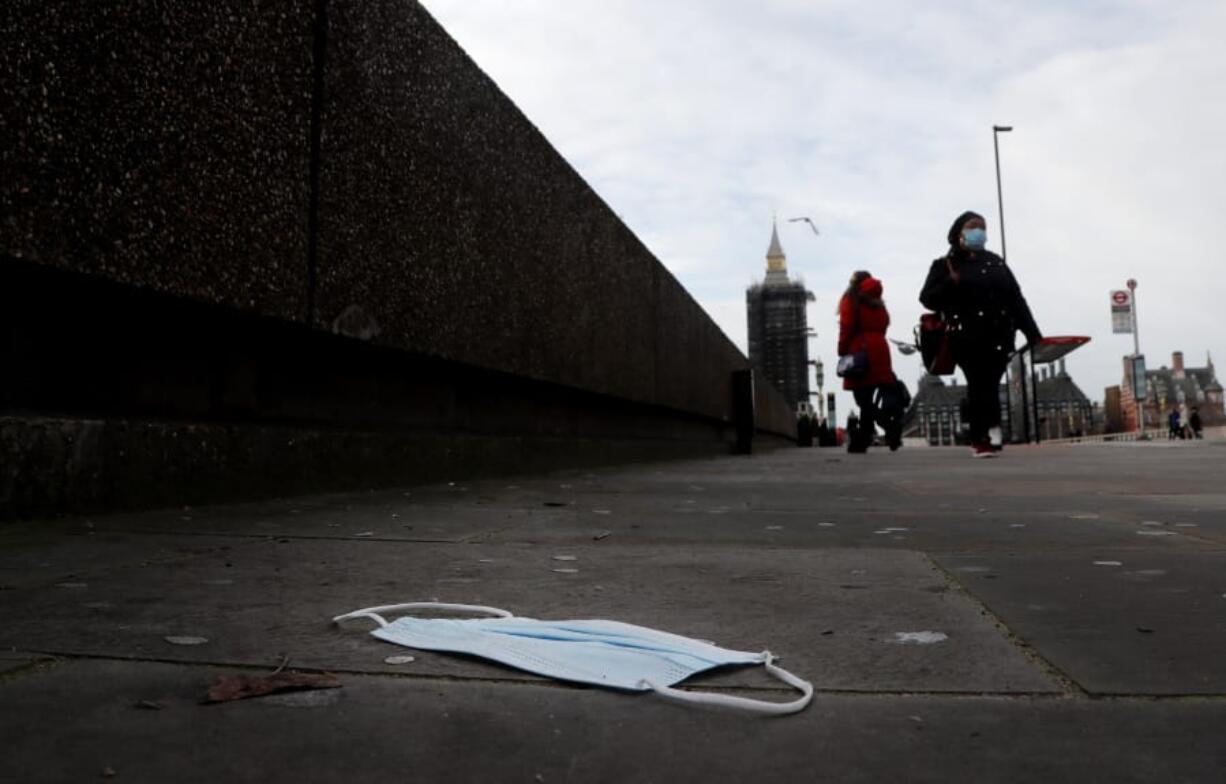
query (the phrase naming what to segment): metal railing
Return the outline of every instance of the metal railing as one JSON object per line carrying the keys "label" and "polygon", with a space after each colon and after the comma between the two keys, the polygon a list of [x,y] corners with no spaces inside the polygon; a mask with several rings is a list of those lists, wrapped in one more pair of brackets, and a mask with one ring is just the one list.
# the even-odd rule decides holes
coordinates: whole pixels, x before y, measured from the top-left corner
{"label": "metal railing", "polygon": [[[1044,439],[1041,443],[1045,445],[1111,443],[1141,441],[1167,441],[1168,431],[1164,429],[1147,429],[1144,433],[1135,431],[1123,433],[1100,434],[1056,439]],[[1204,440],[1222,441],[1226,439],[1226,426],[1206,428],[1202,431]]]}

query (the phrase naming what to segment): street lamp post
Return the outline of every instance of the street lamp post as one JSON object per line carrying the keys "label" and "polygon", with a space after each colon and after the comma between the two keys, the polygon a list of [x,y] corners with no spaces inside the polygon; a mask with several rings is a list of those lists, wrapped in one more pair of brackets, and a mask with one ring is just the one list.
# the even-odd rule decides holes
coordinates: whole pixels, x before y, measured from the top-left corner
{"label": "street lamp post", "polygon": [[[1145,439],[1146,435],[1145,412],[1145,398],[1149,396],[1144,371],[1142,370],[1139,386],[1137,382],[1137,366],[1139,362],[1143,366],[1139,349],[1139,334],[1136,297],[1137,280],[1129,278],[1126,283],[1130,293],[1131,315],[1131,327],[1134,340],[1134,352],[1131,364],[1134,404],[1137,408],[1137,419],[1138,431],[1141,439]],[[1146,392],[1145,397],[1137,397],[1142,392]],[[1165,403],[1159,409],[1160,413],[1164,410]]]}
{"label": "street lamp post", "polygon": [[998,218],[1000,226],[1002,258],[1007,261],[1007,255],[1005,237],[1005,225],[1003,209],[1003,199],[1001,183],[1000,162],[998,136],[1000,132],[1011,132],[1014,127],[1008,126],[993,125],[993,132],[996,174],[996,181],[998,193]]}
{"label": "street lamp post", "polygon": [[1140,356],[1139,345],[1139,330],[1138,325],[1136,296],[1137,280],[1129,278],[1126,284],[1130,292],[1131,308],[1131,324],[1134,341],[1134,356]]}
{"label": "street lamp post", "polygon": [[818,418],[819,422],[825,422],[824,399],[824,367],[820,358],[815,361],[815,374],[818,391]]}
{"label": "street lamp post", "polygon": [[[1003,206],[1003,194],[1001,182],[999,147],[999,134],[1003,132],[1009,132],[1013,130],[1012,126],[993,125],[993,136],[996,180],[998,195],[998,221],[1000,226],[1001,242],[1001,258],[1007,261],[1007,255]],[[1023,441],[1029,442],[1029,407],[1025,399],[1026,395],[1026,386],[1024,376],[1021,384],[1023,395]],[[1010,425],[1012,425],[1012,398],[1010,385],[1010,393],[1007,397],[1007,409]],[[1025,363],[1024,358],[1020,365],[1020,372],[1025,373]]]}

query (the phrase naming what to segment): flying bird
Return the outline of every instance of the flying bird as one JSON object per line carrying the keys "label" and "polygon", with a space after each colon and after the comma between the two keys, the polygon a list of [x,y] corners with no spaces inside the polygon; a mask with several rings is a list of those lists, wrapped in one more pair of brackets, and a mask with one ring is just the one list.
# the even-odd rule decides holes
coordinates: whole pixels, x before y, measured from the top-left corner
{"label": "flying bird", "polygon": [[792,218],[788,219],[788,222],[804,222],[808,224],[816,235],[820,236],[820,233],[814,221],[808,217],[802,216],[800,217]]}
{"label": "flying bird", "polygon": [[908,356],[914,354],[917,350],[914,344],[908,343],[890,338],[890,342],[894,344],[903,355]]}

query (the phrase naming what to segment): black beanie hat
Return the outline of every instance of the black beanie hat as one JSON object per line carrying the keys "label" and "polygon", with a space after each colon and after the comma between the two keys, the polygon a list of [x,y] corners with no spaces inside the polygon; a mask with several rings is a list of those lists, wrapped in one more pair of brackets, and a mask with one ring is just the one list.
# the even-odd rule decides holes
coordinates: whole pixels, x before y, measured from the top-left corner
{"label": "black beanie hat", "polygon": [[959,238],[963,225],[973,218],[978,218],[984,220],[982,216],[972,211],[966,211],[955,220],[950,229],[947,236],[950,245],[955,248],[959,248]]}

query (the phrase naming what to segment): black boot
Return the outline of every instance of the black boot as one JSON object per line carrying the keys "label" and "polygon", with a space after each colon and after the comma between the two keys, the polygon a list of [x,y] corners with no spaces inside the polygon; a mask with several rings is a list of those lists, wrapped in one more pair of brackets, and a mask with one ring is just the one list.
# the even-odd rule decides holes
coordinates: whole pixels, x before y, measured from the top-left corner
{"label": "black boot", "polygon": [[891,451],[896,451],[902,446],[901,425],[892,425],[885,428],[886,432],[886,443]]}
{"label": "black boot", "polygon": [[865,453],[871,444],[871,436],[857,429],[848,433],[848,453]]}

